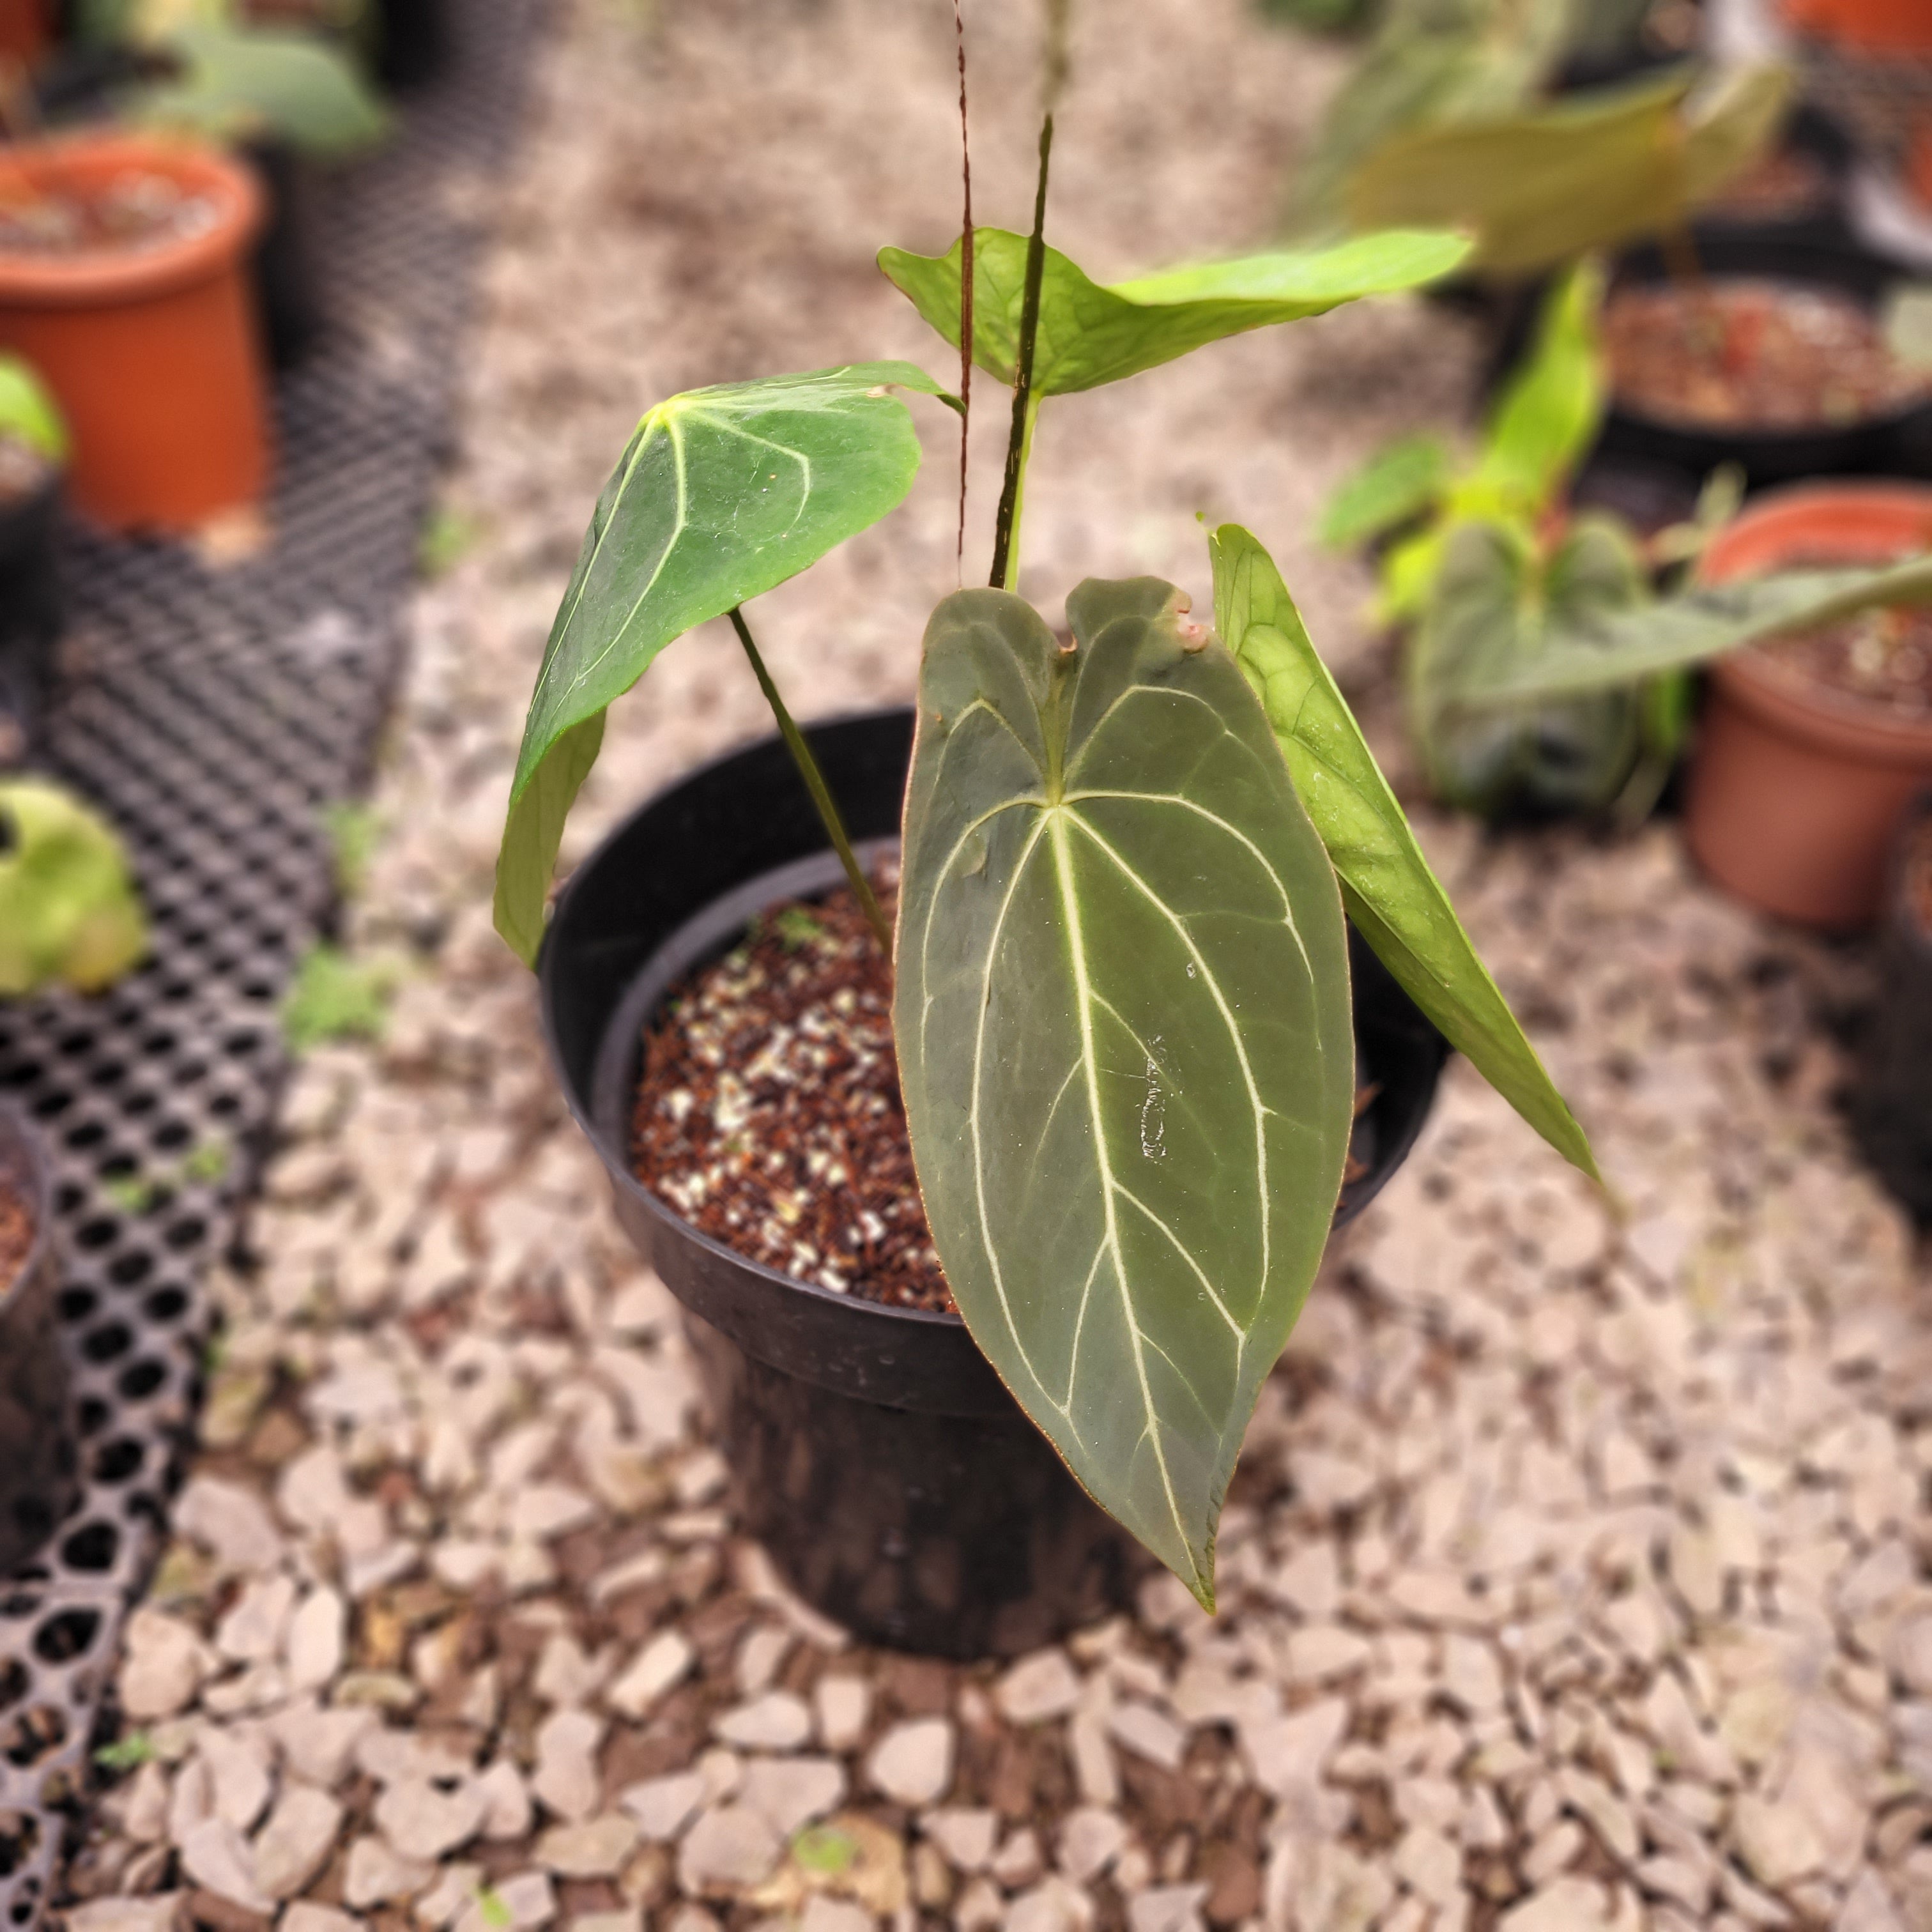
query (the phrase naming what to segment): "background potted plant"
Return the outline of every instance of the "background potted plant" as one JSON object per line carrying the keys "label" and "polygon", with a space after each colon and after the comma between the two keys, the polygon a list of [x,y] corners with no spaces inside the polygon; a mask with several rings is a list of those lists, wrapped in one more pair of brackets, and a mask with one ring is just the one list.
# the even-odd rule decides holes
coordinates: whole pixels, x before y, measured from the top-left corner
{"label": "background potted plant", "polygon": [[[0,1568],[10,1574],[34,1553],[73,1505],[77,1462],[67,1371],[55,1319],[58,1264],[52,1234],[51,1169],[32,1124],[12,1106],[0,1102]],[[147,950],[146,926],[118,842],[105,821],[59,788],[37,778],[0,779],[0,997],[23,995],[58,986],[85,993],[100,990],[137,964]]]}
{"label": "background potted plant", "polygon": [[322,33],[295,26],[254,24],[228,0],[142,0],[113,22],[113,42],[130,56],[122,82],[109,90],[109,104],[116,116],[135,126],[195,136],[229,147],[254,169],[266,194],[266,214],[250,260],[260,317],[271,358],[278,367],[293,364],[313,343],[324,320],[311,212],[314,170],[363,153],[383,139],[389,124],[386,110],[362,80],[352,56]]}
{"label": "background potted plant", "polygon": [[[1892,562],[1925,542],[1870,528],[1856,546],[1792,542],[1775,556],[1754,548],[1748,572],[1725,563],[1758,519],[1755,509],[1720,531],[1736,508],[1736,479],[1720,474],[1707,489],[1696,519],[1644,536],[1605,509],[1571,506],[1569,486],[1601,419],[1608,384],[1600,338],[1602,273],[1586,263],[1556,286],[1547,300],[1532,356],[1497,400],[1475,459],[1460,471],[1435,439],[1410,438],[1382,452],[1340,488],[1326,510],[1323,534],[1338,545],[1382,539],[1381,612],[1406,631],[1404,679],[1412,733],[1432,789],[1446,802],[1490,817],[1516,811],[1610,812],[1628,823],[1654,804],[1684,740],[1691,710],[1687,668],[1708,658],[1721,659],[1704,734],[1721,746],[1729,731],[1730,651],[1742,644],[1864,608],[1860,600],[1893,595],[1890,575],[1806,571],[1804,565]],[[1782,770],[1775,783],[1785,801],[1774,820],[1758,795],[1739,801],[1738,838],[1767,869],[1792,878],[1810,868],[1770,829],[1790,817],[1817,830],[1832,815],[1810,773]],[[1749,575],[1717,600],[1679,580],[1699,555],[1711,582]],[[1572,685],[1546,669],[1551,655],[1594,674]],[[1902,802],[1895,784],[1882,794],[1880,842]],[[1662,638],[1680,647],[1646,669],[1644,656]],[[1874,494],[1849,487],[1852,524]],[[1705,857],[1699,810],[1693,807],[1690,841]],[[1844,845],[1838,840],[1826,865],[1837,876]]]}
{"label": "background potted plant", "polygon": [[62,608],[54,545],[55,524],[68,447],[66,430],[50,396],[29,368],[15,358],[0,356],[0,767],[20,760],[35,737],[50,678],[52,655],[61,629]]}
{"label": "background potted plant", "polygon": [[243,265],[261,220],[261,194],[251,174],[214,149],[175,136],[91,131],[0,146],[0,346],[32,362],[56,398],[72,434],[70,490],[76,507],[109,528],[183,530],[256,501],[267,482],[268,457],[264,374]]}
{"label": "background potted plant", "polygon": [[[976,1432],[937,1448],[932,1420],[957,1416],[974,1347],[983,1358],[964,1420],[980,1423],[1001,1383],[1091,1496],[1211,1605],[1214,1526],[1247,1417],[1304,1298],[1334,1216],[1358,1100],[1344,910],[1406,993],[1563,1154],[1592,1172],[1588,1145],[1469,944],[1261,544],[1233,525],[1213,538],[1217,638],[1167,584],[1088,582],[1068,598],[1069,639],[1012,594],[1027,462],[1046,399],[1126,378],[1226,336],[1426,280],[1462,258],[1454,237],[1401,232],[1098,285],[1043,240],[1051,109],[1031,236],[971,226],[944,255],[885,250],[880,265],[931,322],[1012,392],[989,587],[946,598],[928,626],[903,819],[896,940],[844,812],[875,836],[902,821],[897,758],[828,727],[821,769],[764,670],[741,607],[897,506],[920,461],[904,392],[938,395],[939,384],[910,364],[868,364],[690,392],[648,412],[599,500],[534,694],[497,872],[498,927],[526,959],[543,950],[548,1016],[571,1096],[668,1283],[741,1354],[797,1385],[783,1411],[797,1458],[814,1467],[841,1446],[807,1440],[819,1417],[868,1408],[866,1456],[904,1492],[955,1492]],[[762,682],[851,892],[850,922],[892,960],[892,1032],[920,1195],[958,1322],[825,1286],[822,1250],[790,1275],[734,1266],[730,1247],[686,1220],[725,1176],[699,1160],[650,1208],[638,1200],[630,1140],[641,1029],[675,972],[640,977],[638,934],[676,902],[679,968],[730,949],[752,916],[825,881],[820,836],[729,781],[669,795],[646,829],[620,831],[624,891],[572,887],[545,946],[542,910],[566,812],[596,753],[604,710],[686,629],[728,615]],[[889,1641],[957,1643],[961,1541],[920,1550],[916,1624],[891,1546],[862,1551],[892,1616],[877,1616],[861,1577],[832,1607]],[[750,1144],[741,1088],[757,1069],[732,1054],[706,1118],[736,1177],[784,1152]],[[1010,1569],[1063,1527],[1052,1512],[1006,1530]],[[839,1184],[827,1168],[788,1202],[802,1216]],[[769,866],[812,859],[790,881],[734,861],[748,846]],[[679,1015],[702,1042],[711,1018],[694,984]],[[701,868],[710,902],[691,915],[685,869]],[[821,1546],[845,1540],[836,1516],[810,1520]],[[810,1492],[836,1513],[837,1484]]]}

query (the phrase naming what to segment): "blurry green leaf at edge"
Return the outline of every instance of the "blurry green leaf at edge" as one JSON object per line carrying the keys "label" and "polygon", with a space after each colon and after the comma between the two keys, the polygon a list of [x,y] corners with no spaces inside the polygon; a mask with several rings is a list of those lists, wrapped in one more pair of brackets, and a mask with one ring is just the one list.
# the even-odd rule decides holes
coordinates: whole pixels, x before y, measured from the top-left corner
{"label": "blurry green leaf at edge", "polygon": [[1318,531],[1318,541],[1332,549],[1348,550],[1390,533],[1434,508],[1448,485],[1451,473],[1448,452],[1439,438],[1425,434],[1401,439],[1383,446],[1333,491],[1324,507]]}
{"label": "blurry green leaf at edge", "polygon": [[[1046,249],[1034,376],[1034,392],[1041,397],[1090,389],[1155,368],[1210,343],[1268,325],[1311,317],[1367,296],[1407,291],[1439,279],[1462,263],[1471,246],[1462,236],[1436,230],[1408,230],[1364,235],[1317,249],[1275,251],[1168,271],[1110,286],[1097,284],[1060,250]],[[1014,380],[1028,238],[1002,229],[975,228],[975,362],[1003,383]],[[928,257],[890,246],[879,252],[880,268],[940,334],[956,349],[960,338],[960,245],[957,241],[944,254]]]}
{"label": "blurry green leaf at edge", "polygon": [[548,644],[526,723],[497,866],[493,916],[499,933],[526,964],[534,964],[542,938],[549,883],[569,808],[598,756],[608,704],[638,681],[664,646],[691,628],[778,586],[898,506],[916,477],[921,451],[910,415],[894,388],[944,398],[941,387],[914,364],[896,362],[852,365],[684,393],[648,411],[601,494]]}
{"label": "blurry green leaf at edge", "polygon": [[1223,525],[1211,537],[1217,628],[1258,687],[1300,794],[1338,872],[1348,915],[1384,963],[1445,1037],[1559,1154],[1593,1179],[1600,1179],[1586,1138],[1544,1068],[1460,924],[1340,692],[1313,646],[1275,566],[1258,542],[1240,526]]}
{"label": "blurry green leaf at edge", "polygon": [[66,427],[49,392],[28,364],[16,357],[0,355],[0,436],[13,434],[52,464],[64,461],[70,446]]}

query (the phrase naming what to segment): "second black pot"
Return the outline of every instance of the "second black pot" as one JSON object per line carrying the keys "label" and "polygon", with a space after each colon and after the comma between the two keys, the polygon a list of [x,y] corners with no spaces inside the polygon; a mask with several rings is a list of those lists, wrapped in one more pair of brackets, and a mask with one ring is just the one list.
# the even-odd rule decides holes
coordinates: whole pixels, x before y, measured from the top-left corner
{"label": "second black pot", "polygon": [[0,770],[23,758],[35,742],[51,688],[54,654],[62,626],[63,608],[54,543],[62,479],[54,472],[31,494],[0,509]]}
{"label": "second black pot", "polygon": [[[703,767],[637,811],[572,875],[547,937],[540,966],[545,1028],[569,1104],[608,1169],[620,1222],[681,1303],[717,1436],[731,1468],[733,1508],[806,1601],[869,1641],[951,1657],[1018,1654],[1122,1606],[1151,1558],[1089,1499],[1010,1395],[957,1318],[885,1306],[788,1279],[698,1232],[640,1183],[630,1169],[629,1125],[647,1019],[674,982],[733,944],[756,915],[784,900],[830,890],[842,876],[789,756],[773,737]],[[1358,1058],[1378,1092],[1358,1125],[1355,1154],[1366,1170],[1344,1190],[1337,1223],[1358,1214],[1406,1157],[1426,1118],[1448,1049],[1441,1038],[1352,934]],[[910,752],[913,715],[897,710],[817,726],[808,735],[854,839],[876,848],[896,838]]]}
{"label": "second black pot", "polygon": [[[1932,420],[1932,407],[1921,402],[1847,422],[1796,428],[1706,427],[1649,416],[1613,398],[1597,448],[1600,457],[1676,470],[1694,488],[1722,464],[1737,464],[1751,489],[1813,477],[1911,473]],[[1698,244],[1700,266],[1714,280],[1744,278],[1790,282],[1823,288],[1874,308],[1900,278],[1897,265],[1850,243],[1835,244],[1762,232],[1701,232]],[[1667,266],[1658,250],[1634,251],[1618,266],[1618,281],[1654,282],[1666,278]]]}

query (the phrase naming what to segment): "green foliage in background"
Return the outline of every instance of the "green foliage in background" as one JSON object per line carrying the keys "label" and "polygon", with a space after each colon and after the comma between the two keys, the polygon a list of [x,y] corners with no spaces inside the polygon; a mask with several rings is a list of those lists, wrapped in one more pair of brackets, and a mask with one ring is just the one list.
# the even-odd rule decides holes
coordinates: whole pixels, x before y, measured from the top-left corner
{"label": "green foliage in background", "polygon": [[105,818],[61,788],[38,778],[0,779],[0,995],[19,995],[60,985],[86,994],[103,990],[140,963],[149,950],[146,921],[120,838]]}

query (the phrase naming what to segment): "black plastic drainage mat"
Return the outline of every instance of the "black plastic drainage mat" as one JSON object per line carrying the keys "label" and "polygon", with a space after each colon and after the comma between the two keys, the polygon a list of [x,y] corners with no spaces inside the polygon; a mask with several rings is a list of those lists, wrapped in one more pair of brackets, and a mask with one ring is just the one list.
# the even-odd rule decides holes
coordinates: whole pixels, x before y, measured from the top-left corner
{"label": "black plastic drainage mat", "polygon": [[210,572],[178,546],[74,538],[64,560],[71,611],[44,763],[104,808],[128,838],[154,926],[152,961],[106,996],[0,1004],[0,1087],[39,1122],[53,1164],[64,1264],[60,1306],[79,1400],[86,1481],[82,1504],[34,1566],[0,1582],[0,1932],[33,1924],[54,1888],[66,1828],[85,1797],[101,1696],[112,1680],[122,1620],[155,1562],[199,1401],[212,1316],[205,1282],[260,1169],[285,1069],[276,1010],[296,962],[330,917],[334,894],[325,808],[360,791],[400,666],[402,621],[422,518],[452,439],[456,371],[490,177],[510,146],[542,0],[452,0],[456,57],[447,79],[408,98],[390,146],[325,185],[314,213],[329,328],[308,362],[278,385],[280,464],[271,549],[242,567]]}

